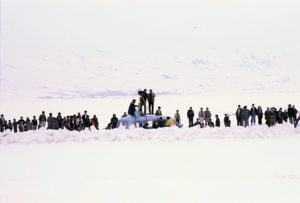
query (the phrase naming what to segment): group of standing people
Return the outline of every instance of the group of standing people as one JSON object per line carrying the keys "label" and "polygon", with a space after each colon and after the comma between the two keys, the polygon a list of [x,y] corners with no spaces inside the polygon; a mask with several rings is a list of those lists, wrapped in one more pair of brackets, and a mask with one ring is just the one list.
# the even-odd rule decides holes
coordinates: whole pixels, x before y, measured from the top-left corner
{"label": "group of standing people", "polygon": [[97,129],[99,129],[98,119],[95,114],[91,119],[85,110],[82,116],[80,113],[69,116],[62,117],[60,111],[55,118],[50,112],[48,117],[43,110],[38,119],[34,115],[31,120],[28,116],[25,121],[22,115],[18,121],[14,117],[13,121],[5,119],[3,114],[1,114],[0,121],[0,132],[9,129],[15,133],[20,132],[24,132],[32,130],[36,130],[42,127],[47,129],[51,129],[56,130],[65,128],[71,131],[75,130],[78,131],[84,130],[85,128],[89,128],[93,126]]}
{"label": "group of standing people", "polygon": [[[0,132],[9,129],[15,133],[38,129],[43,127],[56,130],[65,128],[72,131],[75,130],[80,131],[93,126],[98,130],[99,126],[98,118],[94,115],[91,119],[85,110],[82,116],[80,113],[63,117],[60,112],[55,118],[50,112],[48,117],[46,117],[44,110],[37,120],[36,115],[31,119],[27,117],[26,120],[21,116],[19,120],[13,119],[13,121],[5,119],[2,113],[0,117]],[[257,107],[253,103],[249,110],[246,105],[242,108],[239,104],[235,114],[237,122],[237,126],[242,126],[246,127],[250,125],[256,125],[256,121],[258,121],[258,125],[262,125],[264,117],[265,118],[265,122],[268,127],[274,126],[276,123],[281,124],[284,122],[289,122],[296,128],[300,120],[300,111],[298,112],[294,105],[289,104],[287,109],[283,110],[282,108],[268,107],[264,113],[263,109],[259,106]],[[148,94],[146,89],[143,91],[139,91],[140,98],[137,106],[134,98],[131,103],[128,110],[128,114],[124,113],[121,117],[134,116],[137,110],[140,116],[146,115],[146,101],[148,101],[149,109],[149,114],[153,116],[155,94],[151,89]],[[212,114],[208,107],[205,110],[201,107],[195,122],[194,121],[195,114],[193,109],[191,106],[187,112],[187,116],[189,123],[189,127],[198,126],[201,128],[208,126],[209,127],[220,127],[221,123],[218,115],[215,115],[215,122],[212,121]],[[106,128],[107,129],[113,129],[117,127],[118,119],[115,113]],[[181,117],[178,109],[174,115],[174,122],[181,124]],[[224,126],[229,127],[232,125],[228,114],[225,114],[224,119]],[[155,113],[156,116],[162,116],[161,106],[159,106]],[[158,127],[162,127],[162,122],[157,121]],[[169,118],[171,126],[173,121]]]}
{"label": "group of standing people", "polygon": [[255,107],[255,104],[252,104],[251,108],[249,110],[245,105],[242,109],[240,105],[239,104],[236,113],[237,125],[246,127],[249,126],[249,118],[252,126],[256,124],[256,117],[258,120],[258,125],[262,125],[263,116],[265,118],[265,122],[268,127],[274,126],[276,123],[281,124],[283,124],[283,122],[287,122],[289,121],[292,125],[293,123],[295,128],[296,128],[300,119],[300,111],[297,119],[297,114],[298,112],[294,105],[289,104],[287,111],[286,109],[284,110],[281,108],[278,109],[274,107],[268,107],[264,113],[261,107],[262,106]]}
{"label": "group of standing people", "polygon": [[[195,115],[194,111],[192,107],[191,106],[187,112],[187,116],[189,123],[189,127],[193,127],[199,125],[201,129],[202,128],[207,126],[210,127],[220,127],[221,123],[218,115],[215,115],[215,122],[212,121],[212,114],[208,107],[206,107],[205,111],[202,106],[199,111],[198,114],[198,118],[197,116],[196,121],[194,124],[194,119]],[[224,126],[226,127],[230,127],[231,123],[228,114],[225,114],[224,117]]]}

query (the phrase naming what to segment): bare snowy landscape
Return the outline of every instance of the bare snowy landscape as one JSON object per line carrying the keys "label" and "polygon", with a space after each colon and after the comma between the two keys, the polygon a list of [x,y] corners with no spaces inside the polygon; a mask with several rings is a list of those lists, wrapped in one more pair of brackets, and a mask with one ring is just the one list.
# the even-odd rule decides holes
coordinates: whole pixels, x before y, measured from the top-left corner
{"label": "bare snowy landscape", "polygon": [[[268,107],[286,108],[290,103],[300,110],[300,24],[300,1],[268,0],[187,0],[145,1],[129,0],[27,0],[3,0],[0,5],[1,11],[0,54],[0,112],[8,120],[37,116],[43,111],[56,115],[60,111],[63,116],[81,113],[86,109],[90,116],[97,115],[100,130],[92,129],[79,132],[65,130],[49,130],[43,129],[21,133],[14,133],[8,130],[0,133],[0,203],[81,202],[166,202],[245,203],[300,203],[300,128],[287,123],[269,128],[264,123],[246,128],[236,126],[235,112],[238,105],[261,105],[264,111]],[[163,115],[173,116],[177,108],[182,116],[183,129],[175,127],[148,130],[136,128],[104,130],[114,113],[120,118],[127,109],[132,99],[138,99],[137,89],[153,89],[156,94],[154,109],[161,105]],[[187,110],[192,106],[197,116],[200,107],[209,107],[213,117],[218,114],[221,120],[221,128],[188,128]],[[233,127],[225,128],[222,121],[225,113],[230,115]]]}

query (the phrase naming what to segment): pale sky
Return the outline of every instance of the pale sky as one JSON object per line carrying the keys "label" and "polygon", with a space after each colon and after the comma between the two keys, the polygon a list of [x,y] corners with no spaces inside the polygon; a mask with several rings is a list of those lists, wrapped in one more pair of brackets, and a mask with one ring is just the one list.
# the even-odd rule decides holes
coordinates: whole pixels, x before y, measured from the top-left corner
{"label": "pale sky", "polygon": [[[1,9],[1,83],[2,92],[17,91],[24,91],[33,87],[42,88],[46,86],[51,89],[72,84],[77,81],[84,85],[100,88],[104,87],[119,90],[120,85],[111,83],[105,75],[114,76],[114,82],[123,76],[132,69],[137,69],[130,75],[141,74],[161,78],[167,82],[173,79],[175,89],[183,86],[186,81],[192,83],[187,85],[193,90],[199,87],[196,75],[204,73],[208,70],[214,70],[213,75],[224,75],[238,67],[242,66],[241,75],[243,71],[260,70],[265,67],[274,73],[273,68],[281,68],[278,74],[264,84],[258,82],[254,84],[261,88],[275,81],[293,81],[290,85],[295,86],[296,82],[291,77],[300,74],[300,0],[184,0],[70,0],[2,0]],[[150,84],[158,88],[164,85],[159,78],[156,82],[152,80],[146,81],[141,78],[133,78],[141,80],[131,84],[125,91]],[[61,76],[60,83],[46,83],[49,79],[54,80]],[[227,85],[235,87],[237,81],[229,80],[233,83]],[[284,90],[289,84],[284,84],[279,86]],[[89,72],[83,80],[81,74],[83,73]],[[190,80],[188,74],[194,75],[194,80]],[[105,77],[101,79],[94,77],[95,75]],[[190,72],[182,70],[189,67]],[[203,69],[194,69],[194,65]],[[238,82],[244,82],[242,77]],[[157,70],[152,71],[155,65]],[[216,83],[212,83],[210,89]],[[35,77],[34,82],[31,77]]]}

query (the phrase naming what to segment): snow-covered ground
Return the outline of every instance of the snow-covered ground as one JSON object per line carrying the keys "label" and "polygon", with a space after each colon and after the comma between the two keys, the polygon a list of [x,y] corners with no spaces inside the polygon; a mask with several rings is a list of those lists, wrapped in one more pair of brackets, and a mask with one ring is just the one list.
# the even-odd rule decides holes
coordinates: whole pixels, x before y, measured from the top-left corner
{"label": "snow-covered ground", "polygon": [[0,158],[1,162],[0,173],[0,202],[133,202],[244,202],[257,202],[296,203],[300,201],[299,191],[300,187],[299,129],[294,129],[290,124],[270,129],[266,127],[239,128],[203,129],[196,128],[190,129],[169,128],[156,130],[147,130],[141,129],[88,132],[48,131],[42,130],[32,133],[14,134],[4,133],[0,139]]}

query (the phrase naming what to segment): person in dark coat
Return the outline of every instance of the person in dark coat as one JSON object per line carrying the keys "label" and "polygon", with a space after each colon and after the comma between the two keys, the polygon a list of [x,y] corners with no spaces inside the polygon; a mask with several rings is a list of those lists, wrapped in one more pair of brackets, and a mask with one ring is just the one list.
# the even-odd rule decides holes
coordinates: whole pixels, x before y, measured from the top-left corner
{"label": "person in dark coat", "polygon": [[56,118],[58,125],[58,127],[59,129],[63,129],[63,119],[60,112],[59,112]]}
{"label": "person in dark coat", "polygon": [[300,120],[300,111],[298,117],[296,120],[294,124],[295,129],[296,128]]}
{"label": "person in dark coat", "polygon": [[255,125],[256,121],[257,109],[253,103],[252,106],[250,110],[251,121],[251,125]]}
{"label": "person in dark coat", "polygon": [[287,110],[284,110],[283,114],[283,118],[284,122],[287,122],[288,118],[288,115]]}
{"label": "person in dark coat", "polygon": [[194,111],[193,112],[192,107],[189,107],[191,108],[187,111],[187,115],[189,122],[189,127],[192,127],[193,125]]}
{"label": "person in dark coat", "polygon": [[31,122],[32,128],[32,130],[36,130],[37,128],[37,121],[36,116],[33,116],[33,118]]}
{"label": "person in dark coat", "polygon": [[292,125],[294,121],[293,122],[294,111],[290,103],[288,106],[288,115],[289,121]]}
{"label": "person in dark coat", "polygon": [[271,125],[271,112],[269,108],[267,108],[267,110],[265,112],[265,118],[267,126],[270,127]]}
{"label": "person in dark coat", "polygon": [[18,129],[18,123],[15,118],[14,120],[13,118],[13,127],[14,133],[17,133],[18,132],[17,127]]}
{"label": "person in dark coat", "polygon": [[20,124],[18,124],[19,132],[24,132],[24,120],[18,120],[21,122],[17,122]]}
{"label": "person in dark coat", "polygon": [[117,127],[118,119],[116,116],[116,114],[113,114],[113,117],[111,119],[112,129],[116,128]]}
{"label": "person in dark coat", "polygon": [[159,105],[158,108],[156,111],[155,116],[162,116],[161,107]]}
{"label": "person in dark coat", "polygon": [[277,114],[277,118],[278,124],[282,124],[283,122],[283,115],[282,108],[280,108]]}
{"label": "person in dark coat", "polygon": [[216,127],[220,127],[220,120],[218,116],[219,115],[215,115],[216,121],[215,120],[215,125]]}
{"label": "person in dark coat", "polygon": [[244,127],[250,126],[249,125],[249,118],[250,114],[248,108],[247,110],[247,106],[244,106],[241,114],[242,119]]}
{"label": "person in dark coat", "polygon": [[258,120],[258,124],[261,125],[262,125],[263,111],[261,107],[262,106],[258,106],[257,112]]}
{"label": "person in dark coat", "polygon": [[274,126],[276,122],[276,111],[274,107],[272,107],[271,110],[271,126]]}
{"label": "person in dark coat", "polygon": [[156,120],[154,120],[152,124],[152,128],[155,129],[156,129],[160,126],[158,126],[158,121]]}
{"label": "person in dark coat", "polygon": [[140,102],[139,106],[140,104],[140,111],[142,111],[142,107],[144,107],[144,113],[146,116],[146,103],[148,99],[148,96],[147,89],[144,89],[144,90],[141,95]]}
{"label": "person in dark coat", "polygon": [[91,120],[90,121],[89,115],[86,115],[83,121],[84,128],[90,128]]}
{"label": "person in dark coat", "polygon": [[163,128],[164,126],[164,122],[161,116],[158,121],[158,126],[159,128]]}
{"label": "person in dark coat", "polygon": [[13,128],[13,126],[11,122],[11,120],[9,120],[7,124],[7,130],[8,128],[11,132]]}
{"label": "person in dark coat", "polygon": [[209,127],[215,127],[214,124],[211,119],[209,119],[208,124]]}
{"label": "person in dark coat", "polygon": [[42,113],[39,117],[39,129],[41,127],[45,127],[46,125],[46,119],[47,121],[45,113],[43,110]]}
{"label": "person in dark coat", "polygon": [[226,114],[225,113],[224,120],[224,126],[226,127],[230,127],[231,123],[231,122],[228,115]]}
{"label": "person in dark coat", "polygon": [[5,115],[1,114],[0,119],[0,132],[3,132],[4,131],[5,121],[4,116]]}
{"label": "person in dark coat", "polygon": [[[18,126],[22,121],[23,125],[24,127],[25,121],[22,116],[21,116],[18,122]],[[24,130],[24,129],[23,128],[23,130]]]}
{"label": "person in dark coat", "polygon": [[149,109],[149,114],[153,115],[154,113],[153,114],[154,110],[154,106],[155,96],[156,96],[154,92],[153,93],[152,89],[150,89],[150,93],[148,95],[148,99],[147,97],[148,101]]}
{"label": "person in dark coat", "polygon": [[149,124],[148,123],[144,123],[146,124],[142,127],[145,129],[149,129]]}
{"label": "person in dark coat", "polygon": [[293,110],[293,119],[295,125],[295,123],[297,118],[297,114],[298,112],[294,105],[292,106]]}
{"label": "person in dark coat", "polygon": [[26,122],[24,127],[24,131],[27,131],[32,130],[32,125],[30,120],[27,116]]}
{"label": "person in dark coat", "polygon": [[47,129],[54,129],[54,120],[52,116],[52,113],[49,113],[49,115],[47,119],[48,126]]}
{"label": "person in dark coat", "polygon": [[136,100],[134,98],[130,104],[128,111],[128,114],[132,116],[134,116],[134,114],[136,110],[136,108],[134,108],[138,105],[135,105]]}
{"label": "person in dark coat", "polygon": [[96,115],[94,115],[92,121],[93,119],[93,122],[95,123],[95,127],[98,131],[99,130],[99,126],[98,117],[97,119]]}
{"label": "person in dark coat", "polygon": [[242,109],[240,105],[238,105],[238,107],[236,111],[237,126],[243,126],[241,112],[242,114]]}
{"label": "person in dark coat", "polygon": [[199,125],[201,128],[202,126],[200,122],[200,120],[201,119],[197,118],[195,123],[192,125],[195,126]]}

